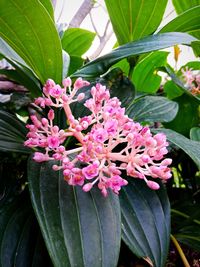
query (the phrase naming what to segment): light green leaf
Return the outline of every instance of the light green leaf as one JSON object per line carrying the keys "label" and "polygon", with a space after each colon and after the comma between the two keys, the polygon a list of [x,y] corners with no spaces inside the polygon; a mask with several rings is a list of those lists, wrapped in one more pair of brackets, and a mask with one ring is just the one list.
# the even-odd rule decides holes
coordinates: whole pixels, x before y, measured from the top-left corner
{"label": "light green leaf", "polygon": [[127,114],[136,121],[143,122],[141,121],[150,122],[167,122],[172,120],[176,115],[178,111],[178,104],[175,102],[171,101],[164,97],[156,96],[147,96],[137,99],[129,106],[127,110]]}
{"label": "light green leaf", "polygon": [[196,141],[191,140],[180,134],[172,130],[163,128],[161,129],[155,129],[154,132],[162,132],[166,134],[167,138],[170,142],[174,144],[180,148],[187,154],[188,154],[196,164],[200,170],[200,143]]}
{"label": "light green leaf", "polygon": [[193,127],[195,128],[191,128],[190,133],[190,139],[191,139],[195,141],[199,141],[200,143],[200,127]]}
{"label": "light green leaf", "polygon": [[159,267],[164,267],[168,253],[170,234],[170,206],[166,191],[163,186],[157,191],[149,189],[144,182],[138,179],[131,178],[128,185],[121,190],[120,195],[120,200],[122,216],[122,238],[134,254],[141,258],[141,257],[152,262],[152,266]]}
{"label": "light green leaf", "polygon": [[136,40],[153,33],[156,30],[160,23],[166,7],[167,0],[155,0],[151,1],[135,0],[123,1],[109,0],[105,0],[108,12],[117,38],[120,45]]}
{"label": "light green leaf", "polygon": [[200,5],[200,0],[189,0],[191,1],[185,0],[172,0],[172,2],[174,6],[177,13],[178,14],[182,13],[193,7]]}
{"label": "light green leaf", "polygon": [[[200,21],[199,17],[200,11],[200,5],[195,7],[194,7],[186,11],[171,21],[166,25],[159,31],[161,33],[174,31],[181,32],[187,32],[191,34],[195,34],[196,37],[198,37],[200,33]],[[197,33],[198,36],[196,36]]]}
{"label": "light green leaf", "polygon": [[181,89],[171,80],[169,81],[168,81],[164,84],[163,88],[165,93],[166,93],[168,99],[172,99],[171,100],[182,95],[184,93],[182,89]]}
{"label": "light green leaf", "polygon": [[53,21],[54,19],[54,11],[53,6],[51,0],[39,0],[44,7],[45,7],[49,14],[52,19]]}
{"label": "light green leaf", "polygon": [[105,267],[116,266],[120,247],[121,228],[120,217],[119,201],[117,196],[110,193],[108,197],[104,198],[98,189],[85,194],[80,187],[74,187],[67,185],[61,173],[52,170],[52,164],[48,163],[44,164],[39,164],[30,160],[28,170],[28,177],[32,201],[42,232],[50,255],[55,266],[65,267],[69,266],[96,267]]}
{"label": "light green leaf", "polygon": [[132,75],[133,82],[136,87],[137,91],[140,91],[148,93],[154,93],[158,90],[161,83],[162,78],[156,73],[155,73],[157,68],[166,65],[167,55],[168,57],[168,52],[161,51],[157,51],[152,53],[139,62],[134,69],[133,76]]}
{"label": "light green leaf", "polygon": [[28,0],[24,2],[19,0],[9,0],[11,1],[2,0],[0,3],[0,35],[9,45],[25,62],[35,73],[43,83],[49,78],[54,79],[57,83],[61,82],[62,76],[62,55],[61,44],[55,25],[43,5],[38,0]]}
{"label": "light green leaf", "polygon": [[70,55],[80,57],[89,49],[96,34],[87,30],[76,28],[70,28],[65,31],[63,36],[61,40],[63,49]]}
{"label": "light green leaf", "polygon": [[189,45],[197,39],[185,33],[165,33],[163,34],[158,34],[151,36],[146,37],[140,40],[123,45],[114,50],[110,53],[96,59],[83,66],[83,67],[72,75],[75,77],[91,77],[98,76],[104,73],[113,65],[123,59],[134,55],[138,55],[157,50],[162,49],[179,44],[184,44]]}

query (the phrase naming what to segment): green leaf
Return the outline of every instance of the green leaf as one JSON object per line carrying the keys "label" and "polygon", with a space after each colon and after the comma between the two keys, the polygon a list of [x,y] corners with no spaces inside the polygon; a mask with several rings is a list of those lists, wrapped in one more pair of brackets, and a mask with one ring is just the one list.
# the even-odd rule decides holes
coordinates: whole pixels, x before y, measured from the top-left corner
{"label": "green leaf", "polygon": [[166,33],[162,34],[158,34],[151,36],[146,37],[140,40],[126,44],[114,50],[110,53],[96,59],[83,66],[83,67],[72,75],[75,77],[91,77],[98,76],[104,73],[113,65],[119,61],[123,59],[134,55],[138,55],[157,50],[162,49],[179,44],[185,44],[189,45],[191,42],[196,40],[195,38],[185,33]]}
{"label": "green leaf", "polygon": [[172,120],[176,115],[178,111],[178,105],[176,102],[169,100],[164,97],[156,96],[146,96],[136,100],[128,107],[127,112],[128,116],[132,118],[136,121],[143,122],[143,121],[148,122],[167,122]]}
{"label": "green leaf", "polygon": [[199,169],[200,169],[200,158],[199,154],[200,148],[200,143],[196,141],[191,140],[180,134],[170,129],[166,129],[162,128],[163,129],[155,129],[154,132],[162,132],[166,134],[167,138],[170,142],[174,144],[180,148],[187,154],[191,157],[191,159],[195,162]]}
{"label": "green leaf", "polygon": [[195,141],[199,141],[200,143],[200,127],[195,127],[191,129],[190,132],[190,139]]}
{"label": "green leaf", "polygon": [[0,74],[2,74],[6,76],[13,81],[17,82],[18,83],[23,86],[30,91],[33,97],[38,97],[41,93],[41,88],[38,80],[34,77],[33,72],[32,74],[28,68],[27,70],[24,66],[23,69],[20,65],[16,65],[18,64],[16,63],[12,65],[15,67],[15,70],[11,69],[0,69]]}
{"label": "green leaf", "polygon": [[137,91],[140,91],[150,93],[155,93],[159,88],[162,80],[161,76],[160,76],[155,72],[159,66],[160,67],[166,65],[167,55],[168,57],[168,52],[161,51],[157,51],[152,53],[139,62],[134,69],[132,78],[133,82],[136,87]]}
{"label": "green leaf", "polygon": [[61,40],[63,49],[70,55],[80,57],[89,49],[96,34],[87,30],[76,28],[70,28],[65,31],[63,36]]}
{"label": "green leaf", "polygon": [[75,71],[83,66],[83,59],[80,57],[74,56],[70,56],[70,64],[69,68],[68,75],[70,75],[75,72]]}
{"label": "green leaf", "polygon": [[120,196],[120,200],[122,216],[122,238],[134,254],[152,262],[152,266],[159,267],[164,267],[168,253],[170,233],[170,206],[166,191],[163,186],[157,191],[149,189],[144,182],[138,179],[133,179],[129,179],[129,184],[121,190]]}
{"label": "green leaf", "polygon": [[[200,11],[200,6],[197,6],[188,10],[171,21],[160,30],[161,33],[174,31],[181,32],[187,32],[191,34],[193,34],[194,33],[197,38],[199,35],[200,33],[200,21],[199,17]],[[196,36],[197,33],[198,35],[198,36]]]}
{"label": "green leaf", "polygon": [[51,0],[39,0],[44,7],[45,7],[49,14],[52,19],[53,21],[54,19],[54,11],[53,6]]}
{"label": "green leaf", "polygon": [[118,40],[119,44],[124,44],[136,40],[153,33],[156,30],[160,23],[166,7],[167,0],[163,0],[159,1],[157,0],[149,1],[135,0],[123,1],[109,0],[105,0],[107,8],[112,24],[114,31]]}
{"label": "green leaf", "polygon": [[48,249],[55,266],[70,266],[105,267],[116,266],[119,252],[121,231],[119,201],[117,197],[110,193],[109,197],[105,198],[101,195],[100,191],[95,189],[89,193],[84,193],[80,187],[68,186],[61,174],[52,170],[52,164],[48,163],[44,164],[40,164],[30,161],[28,171],[28,176],[31,196],[33,205]]}
{"label": "green leaf", "polygon": [[57,83],[61,82],[62,76],[62,55],[61,44],[55,25],[43,5],[38,0],[27,0],[25,3],[19,0],[13,0],[9,1],[3,0],[0,3],[0,35],[25,62],[35,73],[43,83],[49,78],[54,79]]}
{"label": "green leaf", "polygon": [[179,106],[179,108],[178,113],[177,113],[175,118],[169,122],[165,123],[165,127],[176,131],[188,137],[189,137],[189,133],[191,128],[197,126],[198,126],[200,118],[199,109],[199,103],[192,97],[185,94],[182,95],[174,99],[173,100],[177,102]]}
{"label": "green leaf", "polygon": [[168,81],[164,84],[163,88],[164,90],[164,91],[169,99],[173,99],[182,95],[183,94],[183,90],[178,87],[172,80]]}
{"label": "green leaf", "polygon": [[191,8],[196,6],[200,5],[200,0],[189,0],[191,1],[185,0],[172,0],[172,2],[174,6],[177,13],[178,14],[182,13],[182,12],[186,11]]}
{"label": "green leaf", "polygon": [[5,111],[0,111],[0,150],[5,151],[15,152],[26,153],[30,153],[31,151],[29,148],[25,147],[23,143],[24,143],[27,131],[24,124],[16,117]]}

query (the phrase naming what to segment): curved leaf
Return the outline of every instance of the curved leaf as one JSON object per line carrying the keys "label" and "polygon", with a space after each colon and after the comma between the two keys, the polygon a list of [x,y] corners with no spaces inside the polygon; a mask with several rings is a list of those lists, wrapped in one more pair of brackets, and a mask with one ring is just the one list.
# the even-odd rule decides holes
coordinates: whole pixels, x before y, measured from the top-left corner
{"label": "curved leaf", "polygon": [[60,40],[55,26],[52,20],[43,5],[38,0],[29,0],[25,2],[18,0],[13,0],[9,1],[3,0],[0,3],[0,35],[15,51],[37,75],[43,84],[48,78],[54,79],[57,83],[61,82],[62,76],[62,53]]}
{"label": "curved leaf", "polygon": [[162,186],[160,190],[156,191],[149,189],[144,182],[138,179],[129,179],[129,185],[123,188],[120,194],[120,200],[122,216],[122,238],[129,247],[138,257],[142,257],[156,267],[164,267],[168,253],[170,234],[170,206],[166,191]]}
{"label": "curved leaf", "polygon": [[33,205],[41,227],[45,241],[55,266],[86,266],[105,267],[116,266],[118,258],[120,243],[120,214],[118,198],[111,193],[108,198],[103,198],[99,191],[94,190],[90,193],[84,193],[80,187],[68,186],[64,180],[62,175],[52,170],[52,164],[48,163],[42,165],[34,162],[30,161],[28,171],[30,189]]}
{"label": "curved leaf", "polygon": [[139,62],[134,69],[132,79],[136,87],[137,91],[140,91],[150,93],[155,93],[158,89],[161,83],[162,79],[157,73],[155,73],[156,69],[159,67],[166,65],[167,57],[169,53],[167,52],[161,51],[157,51],[152,53]]}
{"label": "curved leaf", "polygon": [[154,132],[162,132],[166,134],[167,138],[170,142],[174,144],[180,148],[187,154],[188,154],[196,164],[200,170],[200,143],[196,141],[191,140],[176,132],[172,130],[163,128],[161,129],[155,129]]}
{"label": "curved leaf", "polygon": [[14,116],[9,113],[4,111],[0,111],[0,150],[13,152],[30,153],[31,151],[30,149],[24,146],[25,137],[27,132],[25,125]]}
{"label": "curved leaf", "polygon": [[195,35],[197,32],[200,33],[200,21],[199,17],[200,11],[200,5],[186,11],[171,21],[160,30],[161,33],[174,31],[181,32],[188,32],[192,34],[194,31]]}
{"label": "curved leaf", "polygon": [[134,55],[138,55],[149,52],[157,50],[162,49],[179,44],[184,44],[188,45],[192,42],[196,40],[195,38],[185,33],[164,33],[162,34],[158,34],[146,37],[140,40],[123,45],[114,50],[110,53],[98,58],[95,60],[88,63],[83,67],[72,75],[75,77],[79,76],[84,77],[92,77],[97,76],[104,73],[113,65],[119,61],[123,59]]}
{"label": "curved leaf", "polygon": [[53,6],[51,0],[39,0],[44,7],[45,7],[49,14],[52,19],[53,21],[54,19],[54,11]]}
{"label": "curved leaf", "polygon": [[109,0],[105,0],[107,8],[116,36],[118,40],[119,44],[123,44],[139,39],[144,36],[151,34],[156,30],[160,23],[166,7],[167,0],[160,0],[162,1],[157,0],[149,1],[135,0],[123,1]]}
{"label": "curved leaf", "polygon": [[176,115],[178,111],[178,105],[176,102],[166,99],[168,98],[157,96],[146,96],[137,100],[130,105],[127,110],[127,114],[134,120],[142,122],[142,121],[153,122],[167,122],[173,120],[173,119]]}
{"label": "curved leaf", "polygon": [[172,2],[174,6],[177,13],[178,14],[182,13],[182,12],[186,11],[191,8],[196,6],[200,5],[200,0],[189,0],[191,1],[185,0],[172,0]]}
{"label": "curved leaf", "polygon": [[61,40],[63,49],[70,55],[80,57],[89,49],[96,34],[87,30],[76,28],[70,28],[65,31],[63,36]]}
{"label": "curved leaf", "polygon": [[190,132],[190,139],[194,140],[195,141],[199,141],[200,143],[200,127],[195,127],[191,129]]}

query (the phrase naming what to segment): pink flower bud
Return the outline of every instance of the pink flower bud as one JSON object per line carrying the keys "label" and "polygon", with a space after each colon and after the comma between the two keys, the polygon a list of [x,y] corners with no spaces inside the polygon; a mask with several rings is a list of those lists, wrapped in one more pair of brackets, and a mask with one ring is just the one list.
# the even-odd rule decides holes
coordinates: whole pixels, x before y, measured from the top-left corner
{"label": "pink flower bud", "polygon": [[83,191],[87,192],[90,191],[93,186],[93,184],[92,183],[88,183],[86,184],[82,187]]}
{"label": "pink flower bud", "polygon": [[69,77],[65,78],[62,82],[63,85],[66,89],[66,87],[70,87],[72,83],[71,79],[69,78],[71,77]]}
{"label": "pink flower bud", "polygon": [[80,93],[77,98],[78,101],[82,101],[85,97],[85,94],[84,93]]}
{"label": "pink flower bud", "polygon": [[50,120],[54,120],[55,114],[54,116],[54,112],[51,108],[48,113],[48,119]]}
{"label": "pink flower bud", "polygon": [[150,181],[150,180],[146,182],[148,187],[154,190],[158,190],[160,188],[159,184],[153,181]]}

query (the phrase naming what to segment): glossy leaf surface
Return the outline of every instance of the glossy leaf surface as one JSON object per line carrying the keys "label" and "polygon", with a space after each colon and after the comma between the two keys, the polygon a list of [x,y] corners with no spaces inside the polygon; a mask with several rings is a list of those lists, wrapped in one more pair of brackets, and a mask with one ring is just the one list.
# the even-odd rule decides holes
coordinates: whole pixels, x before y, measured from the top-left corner
{"label": "glossy leaf surface", "polygon": [[190,138],[195,141],[199,141],[200,143],[200,127],[195,127],[191,129],[190,132]]}
{"label": "glossy leaf surface", "polygon": [[158,1],[158,0],[149,1],[135,0],[123,1],[109,0],[105,0],[107,8],[116,36],[118,40],[119,44],[124,44],[136,40],[153,33],[156,30],[160,23],[166,7],[167,1],[165,0]]}
{"label": "glossy leaf surface", "polygon": [[0,111],[0,150],[4,151],[17,152],[26,153],[30,153],[31,151],[30,149],[24,146],[25,137],[27,132],[27,131],[24,124],[16,117],[4,111]]}
{"label": "glossy leaf surface", "polygon": [[185,0],[172,0],[172,2],[174,6],[177,13],[178,14],[182,13],[193,7],[200,5],[200,0],[189,0],[191,1]]}
{"label": "glossy leaf surface", "polygon": [[199,17],[200,11],[200,5],[198,6],[188,10],[177,17],[162,28],[159,32],[169,32],[173,31],[182,32],[188,32],[195,35],[197,37],[199,37],[200,31],[200,21]]}
{"label": "glossy leaf surface", "polygon": [[9,1],[3,0],[0,3],[0,35],[15,51],[35,73],[43,83],[49,78],[53,78],[56,82],[60,82],[62,78],[62,53],[60,40],[55,26],[47,11],[39,1],[35,0],[29,0],[25,2],[19,0],[15,1],[13,0]]}
{"label": "glossy leaf surface", "polygon": [[160,267],[164,267],[168,252],[170,232],[170,207],[167,195],[165,190],[162,186],[160,190],[156,191],[149,189],[142,180],[131,178],[127,187],[123,188],[120,194],[120,200],[122,216],[122,237],[124,241],[129,247],[134,254],[145,259],[152,264],[150,266]]}
{"label": "glossy leaf surface", "polygon": [[158,51],[152,53],[139,62],[134,69],[132,78],[135,86],[136,86],[137,91],[140,91],[148,93],[155,93],[158,89],[161,83],[162,78],[156,72],[157,68],[166,65],[167,55],[168,57],[168,52]]}
{"label": "glossy leaf surface", "polygon": [[100,191],[95,189],[89,193],[84,193],[80,187],[68,186],[61,175],[51,169],[52,165],[47,163],[42,165],[29,161],[28,174],[32,201],[50,255],[55,266],[88,266],[105,267],[116,266],[118,258],[120,243],[120,233],[121,233],[119,201],[117,197],[112,194],[107,198],[102,197]]}
{"label": "glossy leaf surface", "polygon": [[158,96],[145,96],[135,101],[129,106],[127,110],[127,115],[128,113],[129,117],[136,121],[143,122],[141,121],[152,122],[164,122],[171,121],[176,115],[178,111],[178,105],[176,102],[168,100],[167,98]]}
{"label": "glossy leaf surface", "polygon": [[165,133],[167,137],[168,140],[180,148],[187,154],[188,154],[196,164],[200,170],[200,159],[199,155],[200,147],[200,143],[196,141],[191,140],[180,134],[172,130],[163,128],[158,130],[155,129],[154,131],[157,132],[159,131]]}
{"label": "glossy leaf surface", "polygon": [[96,59],[83,66],[83,67],[72,75],[75,77],[79,76],[84,77],[90,77],[97,76],[104,73],[113,65],[123,59],[135,55],[139,55],[144,53],[151,52],[157,50],[162,49],[179,44],[185,44],[189,45],[197,39],[185,33],[164,33],[146,37],[140,40],[123,45],[114,50],[110,53]]}

